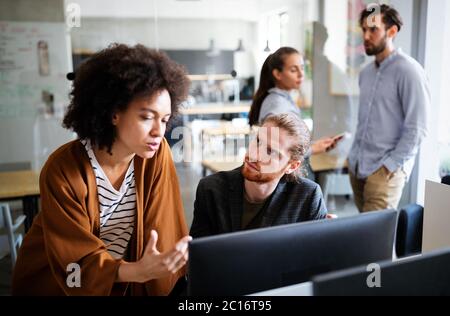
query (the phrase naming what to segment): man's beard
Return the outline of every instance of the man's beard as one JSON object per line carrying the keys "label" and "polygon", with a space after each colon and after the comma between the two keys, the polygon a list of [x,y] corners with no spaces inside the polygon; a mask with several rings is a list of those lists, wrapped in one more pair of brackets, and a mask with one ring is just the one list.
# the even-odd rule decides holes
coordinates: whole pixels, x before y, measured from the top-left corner
{"label": "man's beard", "polygon": [[276,172],[270,173],[262,173],[261,171],[257,171],[252,169],[244,163],[244,165],[241,170],[241,173],[244,178],[249,181],[261,184],[272,182],[273,180],[281,178],[284,174],[284,168]]}
{"label": "man's beard", "polygon": [[367,56],[373,56],[377,55],[381,53],[386,49],[387,43],[387,36],[385,36],[382,41],[379,45],[371,48],[365,48]]}

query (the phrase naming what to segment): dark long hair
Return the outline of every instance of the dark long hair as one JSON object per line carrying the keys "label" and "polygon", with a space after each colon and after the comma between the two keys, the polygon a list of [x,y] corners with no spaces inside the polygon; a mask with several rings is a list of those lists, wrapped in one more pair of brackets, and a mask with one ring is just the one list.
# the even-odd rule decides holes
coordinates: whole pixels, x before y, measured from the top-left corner
{"label": "dark long hair", "polygon": [[268,95],[270,89],[275,87],[275,79],[272,74],[274,69],[281,71],[283,70],[285,57],[292,54],[300,54],[297,50],[291,47],[281,47],[274,53],[268,56],[263,65],[261,70],[260,79],[260,83],[257,91],[253,99],[249,115],[249,124],[252,126],[258,123],[259,116],[262,104],[264,100]]}

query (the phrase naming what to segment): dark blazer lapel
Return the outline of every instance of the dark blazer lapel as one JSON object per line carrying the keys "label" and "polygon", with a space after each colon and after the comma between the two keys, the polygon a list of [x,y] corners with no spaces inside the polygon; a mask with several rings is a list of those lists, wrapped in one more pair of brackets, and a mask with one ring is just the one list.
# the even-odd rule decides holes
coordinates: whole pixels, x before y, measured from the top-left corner
{"label": "dark blazer lapel", "polygon": [[229,177],[228,183],[229,185],[228,189],[229,197],[229,211],[231,222],[231,227],[233,232],[241,230],[241,221],[243,210],[243,177],[241,174],[241,167],[230,172]]}
{"label": "dark blazer lapel", "polygon": [[283,202],[286,200],[287,184],[282,178],[279,183],[277,187],[271,197],[262,219],[261,228],[265,227],[269,227],[273,226],[274,222],[280,215],[280,211],[282,208]]}

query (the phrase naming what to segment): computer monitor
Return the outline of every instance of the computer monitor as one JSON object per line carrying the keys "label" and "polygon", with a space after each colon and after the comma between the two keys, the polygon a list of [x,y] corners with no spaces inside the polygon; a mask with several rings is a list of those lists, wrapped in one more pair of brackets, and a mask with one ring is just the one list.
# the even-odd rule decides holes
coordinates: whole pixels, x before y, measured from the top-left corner
{"label": "computer monitor", "polygon": [[374,272],[374,270],[367,271],[367,267],[360,267],[313,277],[313,295],[318,296],[411,296],[425,295],[428,296],[446,295],[450,295],[450,249],[425,255],[412,257],[407,259],[396,262],[388,262],[380,263],[379,280],[378,285],[382,287],[369,287],[367,280],[370,279],[371,286],[373,286],[374,280],[370,274]]}
{"label": "computer monitor", "polygon": [[308,281],[314,275],[392,258],[394,239],[397,221],[397,211],[387,210],[342,219],[318,221],[274,227],[196,239],[189,243],[188,295],[209,296],[232,295],[245,295]]}
{"label": "computer monitor", "polygon": [[423,223],[422,253],[425,253],[436,250],[450,247],[450,186],[432,181],[426,181],[425,190],[425,197]]}

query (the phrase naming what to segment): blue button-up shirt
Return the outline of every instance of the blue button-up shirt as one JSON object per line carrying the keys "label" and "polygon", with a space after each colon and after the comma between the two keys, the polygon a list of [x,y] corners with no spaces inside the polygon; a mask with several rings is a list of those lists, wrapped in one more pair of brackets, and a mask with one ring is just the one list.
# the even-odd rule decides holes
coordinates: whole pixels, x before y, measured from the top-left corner
{"label": "blue button-up shirt", "polygon": [[378,66],[374,62],[367,66],[361,73],[359,78],[360,94],[358,125],[354,143],[349,156],[349,170],[360,179],[365,179],[384,166],[392,173],[402,168],[409,177],[413,168],[415,158],[420,144],[427,133],[427,114],[431,101],[427,78],[425,72],[418,62],[405,54],[400,50],[396,50]]}

